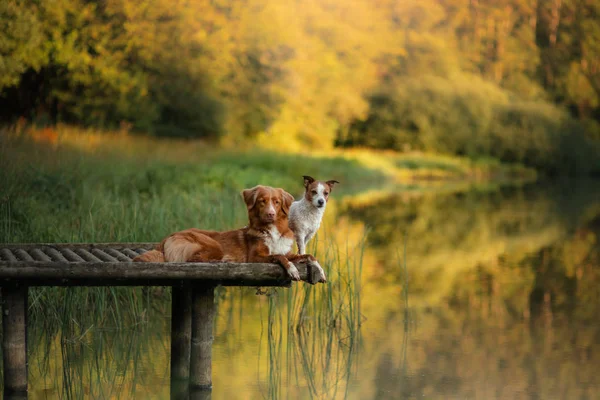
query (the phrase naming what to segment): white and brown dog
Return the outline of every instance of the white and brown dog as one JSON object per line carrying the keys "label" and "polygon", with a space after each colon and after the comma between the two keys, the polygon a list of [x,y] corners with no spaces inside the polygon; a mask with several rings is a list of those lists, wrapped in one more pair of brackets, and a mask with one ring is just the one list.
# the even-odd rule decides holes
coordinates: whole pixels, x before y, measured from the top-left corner
{"label": "white and brown dog", "polygon": [[309,176],[303,176],[305,191],[301,200],[293,202],[290,208],[289,217],[289,225],[294,234],[298,248],[298,254],[305,254],[306,247],[307,243],[311,240],[319,229],[329,196],[335,184],[340,182],[335,180],[321,181],[317,181]]}
{"label": "white and brown dog", "polygon": [[224,261],[242,263],[276,263],[282,266],[292,280],[300,280],[300,275],[294,263],[304,262],[320,271],[320,282],[326,282],[325,274],[318,262],[312,255],[292,255],[293,233],[288,226],[288,213],[294,197],[282,189],[259,185],[253,188],[244,190],[242,194],[247,207],[249,224],[243,228],[224,232],[203,230],[193,228],[171,234],[160,243],[155,250],[149,251],[135,258],[134,262],[213,262]]}

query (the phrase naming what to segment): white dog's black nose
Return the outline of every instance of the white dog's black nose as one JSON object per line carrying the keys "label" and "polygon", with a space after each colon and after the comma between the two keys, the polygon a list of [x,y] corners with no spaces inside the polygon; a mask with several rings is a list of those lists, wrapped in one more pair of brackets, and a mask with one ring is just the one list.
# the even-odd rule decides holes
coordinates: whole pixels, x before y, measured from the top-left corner
{"label": "white dog's black nose", "polygon": [[323,199],[319,199],[317,203],[318,203],[319,207],[323,206],[324,205],[324,201]]}

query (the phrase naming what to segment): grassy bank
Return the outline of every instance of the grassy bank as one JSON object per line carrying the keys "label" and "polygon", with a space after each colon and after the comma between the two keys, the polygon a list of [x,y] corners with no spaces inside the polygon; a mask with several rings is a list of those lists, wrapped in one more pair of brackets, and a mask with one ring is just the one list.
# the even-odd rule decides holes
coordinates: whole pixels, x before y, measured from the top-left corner
{"label": "grassy bank", "polygon": [[386,180],[385,173],[364,167],[359,161],[340,157],[323,158],[258,151],[219,150],[201,143],[164,141],[115,134],[77,133],[67,130],[51,137],[52,132],[17,135],[3,134],[0,146],[0,185],[3,189],[0,201],[0,242],[87,241],[156,241],[171,231],[191,226],[202,226],[213,229],[224,229],[242,225],[246,222],[245,211],[239,193],[244,188],[260,184],[282,187],[298,197],[302,191],[302,175],[306,174],[341,181],[340,189],[350,192],[359,190],[366,185],[375,185]]}

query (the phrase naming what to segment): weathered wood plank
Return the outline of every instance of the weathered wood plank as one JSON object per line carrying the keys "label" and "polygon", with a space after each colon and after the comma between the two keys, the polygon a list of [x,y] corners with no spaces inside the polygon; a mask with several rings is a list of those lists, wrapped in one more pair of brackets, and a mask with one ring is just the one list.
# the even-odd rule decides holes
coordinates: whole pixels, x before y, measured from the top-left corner
{"label": "weathered wood plank", "polygon": [[46,247],[43,249],[46,254],[50,256],[53,261],[66,262],[68,262],[64,255],[63,255],[57,250],[53,248],[50,247]]}
{"label": "weathered wood plank", "polygon": [[132,260],[127,256],[125,255],[121,252],[115,249],[109,248],[107,248],[102,250],[114,257],[119,261],[125,262],[129,262]]}
{"label": "weathered wood plank", "polygon": [[51,262],[52,261],[50,257],[43,252],[38,248],[29,251],[30,255],[37,261],[47,262]]}
{"label": "weathered wood plank", "polygon": [[27,261],[31,262],[34,261],[34,260],[29,253],[22,249],[14,249],[13,252],[20,260],[21,261]]}
{"label": "weathered wood plank", "polygon": [[191,350],[190,373],[190,388],[193,390],[208,390],[212,389],[212,353],[213,331],[213,320],[215,307],[214,300],[214,286],[203,284],[196,284],[192,290],[192,333]]}
{"label": "weathered wood plank", "polygon": [[120,260],[118,260],[114,257],[108,254],[104,251],[99,249],[92,249],[90,252],[101,260],[107,262],[117,262]]}
{"label": "weathered wood plank", "polygon": [[102,262],[102,260],[101,260],[93,254],[87,249],[83,248],[76,248],[74,251],[86,261],[91,262]]}
{"label": "weathered wood plank", "polygon": [[10,262],[14,262],[18,261],[17,257],[13,254],[11,250],[9,249],[2,248],[1,250],[0,248],[0,260],[5,260]]}
{"label": "weathered wood plank", "polygon": [[[73,263],[39,262],[34,263],[20,262],[12,263],[0,262],[0,283],[21,280],[25,281],[30,285],[90,286],[111,284],[116,285],[145,285],[172,284],[178,280],[203,280],[210,284],[232,286],[288,286],[291,282],[284,269],[275,264],[233,263],[143,263],[108,262],[81,262]],[[305,281],[309,280],[306,264],[297,264],[301,279]]]}
{"label": "weathered wood plank", "polygon": [[80,256],[70,249],[66,248],[62,249],[61,248],[61,253],[71,262],[85,262],[85,260]]}
{"label": "weathered wood plank", "polygon": [[2,344],[3,348],[4,382],[4,398],[19,397],[27,392],[27,307],[28,287],[21,285],[2,286],[2,311],[3,339]]}

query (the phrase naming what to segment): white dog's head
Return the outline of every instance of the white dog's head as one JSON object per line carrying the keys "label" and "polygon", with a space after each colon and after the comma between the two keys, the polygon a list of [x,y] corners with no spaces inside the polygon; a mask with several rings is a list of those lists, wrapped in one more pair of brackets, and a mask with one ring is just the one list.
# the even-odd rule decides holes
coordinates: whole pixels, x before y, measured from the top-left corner
{"label": "white dog's head", "polygon": [[326,204],[334,185],[340,182],[335,180],[321,181],[317,181],[309,176],[303,176],[304,180],[305,193],[304,198],[314,206],[318,208],[323,208]]}

